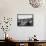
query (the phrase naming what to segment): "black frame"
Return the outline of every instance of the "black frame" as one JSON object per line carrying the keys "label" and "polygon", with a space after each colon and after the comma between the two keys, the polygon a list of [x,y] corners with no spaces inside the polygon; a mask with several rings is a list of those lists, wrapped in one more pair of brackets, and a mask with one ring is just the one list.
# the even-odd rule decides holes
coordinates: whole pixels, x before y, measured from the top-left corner
{"label": "black frame", "polygon": [[[34,18],[33,15],[34,14],[17,14],[17,26],[33,26],[33,18]],[[21,15],[25,16],[24,15],[28,16],[26,15],[31,15],[32,17],[32,18],[26,19],[19,19],[19,15],[20,17]],[[24,20],[27,21],[28,24],[23,25],[25,24],[21,24],[22,22],[21,21],[25,22],[24,21]],[[29,21],[32,21],[30,24]],[[19,21],[20,21],[20,22],[19,23]]]}

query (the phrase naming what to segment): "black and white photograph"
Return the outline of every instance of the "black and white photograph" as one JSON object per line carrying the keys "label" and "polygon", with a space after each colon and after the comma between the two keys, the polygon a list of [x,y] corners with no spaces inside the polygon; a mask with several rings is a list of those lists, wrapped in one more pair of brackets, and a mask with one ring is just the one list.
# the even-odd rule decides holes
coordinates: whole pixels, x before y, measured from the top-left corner
{"label": "black and white photograph", "polygon": [[17,14],[17,26],[33,26],[33,14]]}

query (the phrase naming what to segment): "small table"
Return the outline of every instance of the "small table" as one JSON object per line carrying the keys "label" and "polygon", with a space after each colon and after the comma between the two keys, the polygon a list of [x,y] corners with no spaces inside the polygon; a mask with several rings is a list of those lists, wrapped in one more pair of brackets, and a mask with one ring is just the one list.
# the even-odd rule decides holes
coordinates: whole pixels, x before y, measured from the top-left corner
{"label": "small table", "polygon": [[[46,40],[39,40],[39,41],[29,41],[29,40],[14,40],[9,42],[9,43],[11,43],[11,44],[15,44],[16,46],[21,46],[22,45],[22,46],[37,46],[37,45],[44,44],[45,43],[46,44]],[[22,44],[23,44],[23,45]],[[45,45],[46,46],[46,45]]]}

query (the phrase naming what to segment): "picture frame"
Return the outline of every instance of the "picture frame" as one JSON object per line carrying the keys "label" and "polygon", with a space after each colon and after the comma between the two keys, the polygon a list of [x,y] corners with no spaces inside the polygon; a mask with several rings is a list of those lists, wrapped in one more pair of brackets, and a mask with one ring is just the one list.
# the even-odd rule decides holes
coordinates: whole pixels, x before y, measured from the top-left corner
{"label": "picture frame", "polygon": [[33,26],[33,14],[17,14],[17,26]]}

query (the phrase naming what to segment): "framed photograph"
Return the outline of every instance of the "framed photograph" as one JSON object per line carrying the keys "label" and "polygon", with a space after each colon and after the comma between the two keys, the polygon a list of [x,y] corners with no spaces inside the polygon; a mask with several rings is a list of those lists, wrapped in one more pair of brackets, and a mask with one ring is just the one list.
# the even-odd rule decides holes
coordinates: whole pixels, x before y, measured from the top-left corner
{"label": "framed photograph", "polygon": [[33,26],[33,14],[17,14],[17,26]]}

